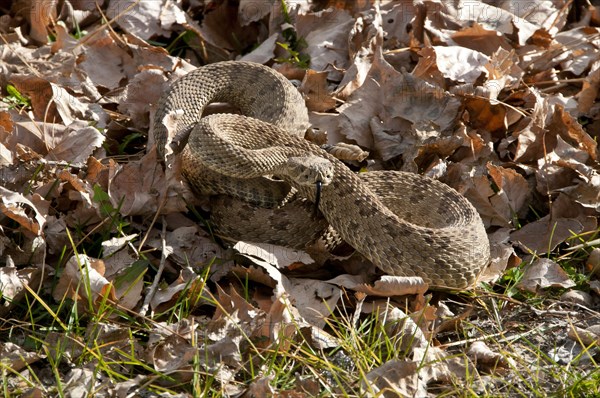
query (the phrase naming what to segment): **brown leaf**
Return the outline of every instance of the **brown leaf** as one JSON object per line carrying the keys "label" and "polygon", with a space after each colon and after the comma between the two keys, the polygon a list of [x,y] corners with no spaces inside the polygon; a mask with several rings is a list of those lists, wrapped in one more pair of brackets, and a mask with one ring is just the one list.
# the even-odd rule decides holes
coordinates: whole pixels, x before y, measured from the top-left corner
{"label": "brown leaf", "polygon": [[[254,62],[262,64],[267,64],[270,60],[274,58],[277,40],[279,39],[279,33],[274,33],[265,40],[256,48],[239,59],[242,61]],[[255,1],[254,4],[258,4]]]}
{"label": "brown leaf", "polygon": [[0,268],[0,292],[2,292],[3,303],[5,308],[0,307],[0,315],[5,312],[6,307],[12,307],[19,302],[26,290],[26,286],[30,287],[35,287],[39,282],[41,270],[36,267],[32,267],[18,268],[12,265],[12,260],[8,260],[6,265]]}
{"label": "brown leaf", "polygon": [[594,248],[590,253],[587,260],[586,261],[586,267],[587,271],[596,276],[600,276],[600,248]]}
{"label": "brown leaf", "polygon": [[517,283],[516,287],[536,294],[539,290],[551,287],[568,288],[575,286],[575,284],[558,264],[551,260],[544,258],[542,258],[535,261],[524,269],[524,274],[521,280]]}
{"label": "brown leaf", "polygon": [[317,13],[307,13],[298,15],[296,25],[297,34],[305,40],[307,44],[306,54],[311,58],[311,69],[318,72],[329,71],[329,79],[333,81],[340,81],[343,75],[341,71],[346,69],[351,65],[348,58],[349,48],[349,38],[355,22],[354,18],[346,11],[334,8],[329,8]]}
{"label": "brown leaf", "polygon": [[[249,15],[244,16],[239,20],[240,10],[232,4],[225,2],[216,2],[211,5],[211,10],[203,15],[202,23],[198,24],[187,13],[183,15],[186,19],[184,26],[198,36],[190,39],[189,45],[193,48],[202,48],[200,62],[209,63],[230,59],[232,52],[251,47],[259,41],[259,24],[250,24],[242,26],[256,15]],[[263,12],[268,3],[255,2],[254,7],[258,9],[258,13]]]}
{"label": "brown leaf", "polygon": [[57,286],[53,293],[53,297],[59,301],[67,297],[74,299],[85,299],[90,298],[94,303],[99,303],[108,298],[112,302],[116,302],[116,297],[113,285],[104,276],[105,270],[103,261],[82,254],[72,256],[65,265],[64,271],[61,275]]}
{"label": "brown leaf", "polygon": [[53,146],[46,156],[46,159],[58,161],[62,161],[73,164],[85,164],[90,155],[105,142],[105,136],[100,133],[98,129],[91,127],[81,127],[82,123],[78,123],[67,130],[65,135],[63,135],[61,140]]}
{"label": "brown leaf", "polygon": [[515,366],[514,360],[500,353],[493,351],[482,341],[476,341],[469,348],[467,354],[479,369],[483,370],[486,372],[494,372]]}
{"label": "brown leaf", "polygon": [[250,382],[246,391],[242,398],[261,397],[273,397],[277,396],[296,397],[300,398],[302,395],[284,394],[277,394],[274,388],[269,384],[274,380],[274,375],[259,377]]}
{"label": "brown leaf", "polygon": [[65,125],[71,127],[78,122],[83,121],[87,121],[86,128],[92,122],[96,128],[105,128],[109,119],[107,114],[99,104],[82,102],[79,98],[73,96],[64,88],[54,83],[50,83],[52,91],[51,101],[56,106],[56,110]]}
{"label": "brown leaf", "polygon": [[342,290],[331,284],[319,280],[311,279],[290,278],[291,285],[288,289],[286,293],[292,297],[294,305],[302,316],[303,319],[311,325],[320,328],[326,327],[327,319],[331,314],[333,309],[336,308],[339,300],[342,296]]}
{"label": "brown leaf", "polygon": [[[209,292],[200,276],[196,274],[188,268],[184,268],[180,272],[177,278],[167,286],[161,286],[152,297],[150,304],[151,308],[156,312],[160,313],[172,309],[181,299],[181,293],[184,292],[195,301],[197,297],[211,297],[211,293]],[[195,304],[209,304],[202,300],[198,300]]]}
{"label": "brown leaf", "polygon": [[474,98],[465,98],[465,106],[469,116],[469,125],[476,129],[482,129],[491,133],[496,133],[505,131],[507,127],[506,120],[506,107],[499,104],[492,104],[488,99]]}
{"label": "brown leaf", "polygon": [[522,262],[521,258],[516,255],[515,250],[512,245],[509,244],[510,236],[510,228],[501,228],[496,231],[488,235],[490,242],[490,247],[491,259],[490,263],[482,272],[478,278],[478,282],[483,282],[492,283],[498,280],[503,274],[505,270],[517,266]]}
{"label": "brown leaf", "polygon": [[491,188],[489,179],[484,175],[477,175],[462,182],[459,191],[475,206],[481,217],[483,222],[486,227],[493,226],[509,227],[512,220],[512,216],[506,206],[499,209],[495,207],[490,198],[495,198],[496,192]]}
{"label": "brown leaf", "polygon": [[[364,383],[368,382],[370,384],[362,386],[362,393],[366,395],[370,391],[370,395],[379,396],[396,396],[406,397],[427,396],[427,385],[419,378],[419,365],[416,361],[404,360],[391,360],[381,366],[374,369],[367,374]],[[388,394],[383,395],[384,391]]]}
{"label": "brown leaf", "polygon": [[324,112],[329,110],[335,107],[336,102],[328,87],[327,79],[328,73],[326,72],[316,72],[310,69],[307,72],[301,85],[299,91],[304,94],[306,105],[309,111]]}
{"label": "brown leaf", "polygon": [[528,100],[533,101],[532,105],[533,109],[531,116],[523,118],[522,122],[517,126],[518,130],[513,132],[513,137],[517,137],[517,145],[514,155],[514,161],[524,163],[534,161],[545,156],[550,151],[554,148],[556,136],[544,128],[548,110],[546,101],[542,97],[539,92],[532,90],[529,91]]}
{"label": "brown leaf", "polygon": [[18,372],[25,368],[29,365],[36,362],[44,357],[44,355],[39,355],[36,353],[27,351],[16,344],[9,342],[2,342],[0,345],[0,355],[10,368]]}
{"label": "brown leaf", "polygon": [[[190,265],[194,267],[204,266],[209,264],[217,258],[222,258],[225,256],[224,252],[218,244],[203,230],[196,225],[178,227],[169,232],[166,237],[166,242],[169,252],[169,259],[182,266]],[[158,239],[153,239],[148,242],[149,245],[158,249],[162,248],[162,242]]]}
{"label": "brown leaf", "polygon": [[157,104],[160,97],[163,92],[166,85],[166,79],[162,71],[158,69],[145,69],[133,77],[124,89],[123,98],[119,105],[119,110],[130,117],[133,124],[138,128],[149,128],[149,104]]}
{"label": "brown leaf", "polygon": [[56,36],[51,48],[53,53],[55,53],[61,50],[66,52],[71,51],[77,46],[78,40],[71,36],[67,28],[61,24],[57,24],[53,26],[53,28]]}
{"label": "brown leaf", "polygon": [[[78,60],[80,69],[84,71],[87,76],[95,86],[99,86],[111,90],[119,88],[123,80],[136,74],[136,65],[133,64],[132,56],[128,51],[117,44],[111,35],[106,32],[95,35],[92,40],[87,41],[83,54],[79,56]],[[121,4],[119,3],[110,3],[113,4]]]}
{"label": "brown leaf", "polygon": [[585,114],[589,113],[592,107],[595,103],[600,89],[600,62],[594,62],[589,73],[585,76],[581,90],[577,95],[578,101],[578,109],[581,113]]}
{"label": "brown leaf", "polygon": [[560,105],[556,105],[551,121],[546,128],[555,134],[560,135],[565,141],[579,149],[586,151],[592,160],[596,160],[598,155],[597,151],[597,142],[590,136],[570,113],[564,111],[564,107]]}
{"label": "brown leaf", "polygon": [[45,217],[40,213],[35,205],[28,199],[24,196],[0,186],[0,212],[5,216],[15,221],[27,231],[36,235],[42,234],[41,233],[46,221]]}
{"label": "brown leaf", "polygon": [[504,211],[498,211],[505,214],[506,220],[508,223],[513,219],[515,215],[523,216],[523,210],[527,211],[527,207],[531,194],[531,190],[529,184],[522,175],[518,173],[513,169],[509,169],[487,163],[487,167],[490,177],[498,189],[498,191],[490,200],[492,204],[497,210],[504,209]]}
{"label": "brown leaf", "polygon": [[163,3],[155,2],[137,2],[133,0],[123,0],[116,2],[110,2],[105,14],[110,18],[115,18],[117,24],[124,30],[135,35],[145,40],[158,36],[169,36],[173,24],[184,24],[186,21],[186,15],[179,7],[176,2],[167,1]]}
{"label": "brown leaf", "polygon": [[570,339],[579,343],[585,346],[589,346],[596,345],[600,344],[600,329],[597,327],[592,327],[585,329],[576,326],[571,324],[567,334]]}
{"label": "brown leaf", "polygon": [[408,47],[411,41],[411,31],[416,13],[416,9],[411,0],[397,0],[381,6],[382,27],[385,35],[385,49],[395,49]]}
{"label": "brown leaf", "polygon": [[436,63],[438,69],[443,76],[456,82],[474,83],[482,76],[487,76],[488,71],[485,66],[489,61],[489,57],[482,53],[466,48],[457,46],[453,47],[436,46],[434,47]]}
{"label": "brown leaf", "polygon": [[567,218],[557,218],[553,219],[548,215],[539,220],[525,225],[520,229],[511,234],[511,240],[519,244],[524,250],[541,255],[552,251],[557,246],[568,238],[583,231],[583,225],[577,219]]}
{"label": "brown leaf", "polygon": [[512,49],[505,37],[495,30],[488,30],[484,28],[478,23],[474,23],[472,26],[466,27],[459,30],[451,36],[452,40],[459,45],[482,53],[490,56],[500,48],[509,51]]}
{"label": "brown leaf", "polygon": [[589,68],[591,64],[597,61],[596,53],[597,49],[589,39],[597,36],[600,30],[597,27],[584,26],[560,32],[554,37],[555,41],[563,46],[560,59],[562,69],[572,73],[577,76],[581,75]]}
{"label": "brown leaf", "polygon": [[28,17],[31,27],[30,35],[32,39],[40,43],[46,43],[48,40],[48,27],[52,22],[56,20],[57,14],[57,8],[58,0],[31,0]]}
{"label": "brown leaf", "polygon": [[439,131],[449,130],[454,126],[460,104],[457,100],[446,94],[440,89],[412,76],[411,74],[398,72],[382,58],[381,53],[377,52],[366,82],[349,97],[347,103],[338,108],[340,114],[339,129],[342,134],[364,147],[376,149],[382,159],[387,160],[423,143],[429,138],[439,136]]}
{"label": "brown leaf", "polygon": [[[156,151],[152,150],[140,160],[127,163],[120,168],[115,175],[111,176],[109,188],[109,196],[114,207],[119,208],[122,215],[132,215],[136,214],[153,215],[160,207],[166,212],[182,210],[186,207],[184,201],[174,190],[170,190],[165,174],[156,157]],[[176,178],[173,183],[175,188],[181,190],[186,188]]]}
{"label": "brown leaf", "polygon": [[9,82],[14,85],[20,93],[30,98],[33,111],[36,120],[51,122],[60,122],[60,118],[57,112],[56,105],[52,100],[53,96],[53,91],[50,82],[44,78],[36,76],[32,76],[23,74],[12,74]]}
{"label": "brown leaf", "polygon": [[189,371],[190,366],[189,363],[193,361],[195,355],[197,355],[197,348],[192,346],[189,342],[176,334],[171,334],[158,343],[154,348],[152,352],[152,363],[157,371],[171,374],[172,376],[176,376],[183,382],[190,380],[193,377]]}
{"label": "brown leaf", "polygon": [[12,132],[14,128],[14,124],[10,113],[5,111],[0,111],[0,142],[4,143],[8,135]]}
{"label": "brown leaf", "polygon": [[233,248],[242,256],[259,266],[274,267],[277,269],[284,269],[296,263],[300,263],[308,265],[314,263],[314,260],[304,251],[271,244],[238,241]]}
{"label": "brown leaf", "polygon": [[46,142],[46,131],[52,131],[53,135],[62,136],[66,129],[65,125],[34,122],[29,119],[15,113],[11,113],[11,118],[14,123],[14,130],[10,132],[4,137],[3,145],[17,157],[22,159],[21,157],[25,151],[32,151],[37,153],[36,159],[47,153],[48,149]]}
{"label": "brown leaf", "polygon": [[238,13],[238,17],[240,21],[241,26],[246,26],[253,22],[259,21],[269,14],[273,11],[273,4],[268,2],[257,2],[253,0],[240,0],[239,4]]}

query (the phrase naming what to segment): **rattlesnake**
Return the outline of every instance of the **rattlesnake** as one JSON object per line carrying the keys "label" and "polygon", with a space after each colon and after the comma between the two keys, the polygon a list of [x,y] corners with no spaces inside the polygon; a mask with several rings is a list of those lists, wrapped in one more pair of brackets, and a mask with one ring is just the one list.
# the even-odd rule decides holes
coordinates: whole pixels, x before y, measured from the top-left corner
{"label": "rattlesnake", "polygon": [[[285,221],[287,215],[274,217],[268,216],[273,210],[256,210],[255,205],[306,208],[305,200],[314,201],[316,191],[313,185],[304,185],[290,176],[285,165],[289,157],[309,157],[309,165],[315,157],[325,159],[333,174],[331,182],[323,186],[319,207],[327,222],[348,243],[387,274],[402,276],[419,276],[435,287],[463,288],[472,284],[481,270],[489,261],[490,249],[484,226],[474,207],[462,196],[447,185],[429,178],[409,173],[394,171],[370,172],[357,174],[321,148],[301,138],[309,124],[307,112],[301,95],[289,81],[270,68],[255,63],[228,61],[204,66],[175,81],[160,99],[153,121],[153,131],[159,154],[164,156],[169,137],[164,121],[179,111],[175,132],[183,147],[183,173],[194,189],[202,194],[226,195],[224,201],[241,200],[231,212],[234,228],[236,223],[246,233],[256,233],[245,240],[269,240],[267,232],[272,230],[280,234],[272,240],[281,245],[288,239],[281,230],[293,223]],[[220,114],[201,117],[205,108],[211,102],[227,102],[240,109],[242,115]],[[308,239],[321,232],[312,230],[328,225],[317,218],[304,216],[311,224],[296,226],[296,231],[306,231],[305,237],[294,234],[288,238]],[[266,219],[256,225],[244,225],[245,212],[255,212]],[[264,176],[272,174],[283,179],[279,181]]]}

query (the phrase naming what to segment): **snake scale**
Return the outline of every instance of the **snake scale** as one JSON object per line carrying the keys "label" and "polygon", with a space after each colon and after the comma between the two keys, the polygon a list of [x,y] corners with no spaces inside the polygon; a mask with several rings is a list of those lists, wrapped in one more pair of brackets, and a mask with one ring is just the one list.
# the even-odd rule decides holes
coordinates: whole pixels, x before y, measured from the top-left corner
{"label": "snake scale", "polygon": [[[475,208],[460,194],[443,183],[423,176],[397,171],[381,171],[356,174],[344,164],[319,147],[303,139],[303,134],[309,126],[308,115],[302,96],[290,82],[277,72],[265,66],[247,62],[227,61],[200,67],[177,80],[161,96],[153,122],[153,132],[161,158],[171,138],[164,122],[167,116],[178,113],[174,135],[180,138],[183,174],[197,193],[219,196],[222,205],[221,218],[223,229],[231,234],[251,234],[243,239],[297,245],[293,240],[312,239],[329,225],[348,243],[387,274],[399,276],[420,276],[434,287],[463,288],[473,284],[482,268],[489,262],[490,248],[484,226]],[[202,116],[206,106],[214,102],[226,102],[238,108],[242,115],[226,114]],[[318,180],[325,180],[318,208],[326,221],[312,216],[308,203],[315,200],[315,172]],[[307,222],[288,221],[298,211],[305,212],[298,218]]]}

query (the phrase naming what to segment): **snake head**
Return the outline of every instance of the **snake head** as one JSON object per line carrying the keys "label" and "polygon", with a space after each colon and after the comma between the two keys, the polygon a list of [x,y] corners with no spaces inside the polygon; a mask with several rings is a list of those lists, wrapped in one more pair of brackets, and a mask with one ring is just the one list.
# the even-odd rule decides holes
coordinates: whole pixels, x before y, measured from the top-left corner
{"label": "snake head", "polygon": [[285,174],[294,182],[299,185],[306,186],[313,186],[319,182],[324,186],[330,184],[333,178],[334,170],[333,164],[328,160],[321,157],[314,156],[301,157],[289,157],[285,166]]}

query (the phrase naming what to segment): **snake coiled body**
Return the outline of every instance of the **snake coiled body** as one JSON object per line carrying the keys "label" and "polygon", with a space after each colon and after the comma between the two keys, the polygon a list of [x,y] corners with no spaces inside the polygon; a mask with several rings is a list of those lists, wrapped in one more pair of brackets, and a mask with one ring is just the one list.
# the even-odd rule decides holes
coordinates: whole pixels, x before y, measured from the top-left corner
{"label": "snake coiled body", "polygon": [[[286,159],[290,157],[324,158],[332,164],[333,180],[323,187],[319,208],[328,223],[348,243],[387,274],[402,276],[420,276],[434,286],[460,288],[472,285],[481,270],[489,261],[490,249],[484,226],[476,210],[464,197],[448,186],[430,178],[408,173],[392,171],[363,173],[359,176],[327,152],[301,137],[309,124],[303,98],[288,80],[268,67],[252,63],[231,61],[213,64],[200,68],[177,80],[162,96],[154,118],[153,131],[159,153],[163,155],[169,139],[167,130],[163,123],[166,116],[182,110],[174,134],[183,135],[183,173],[194,189],[202,194],[226,195],[247,204],[232,210],[240,225],[245,218],[242,212],[253,212],[256,205],[271,207],[305,206],[305,200],[314,201],[316,189],[310,185],[301,185],[285,174]],[[256,231],[255,236],[244,237],[248,240],[269,239],[263,230],[279,231],[274,243],[286,243],[284,228],[268,226],[269,222],[286,223],[266,216],[263,224],[244,228],[247,234]],[[242,115],[222,114],[201,117],[205,108],[211,102],[227,102],[239,109]],[[308,220],[315,223],[299,228],[307,233],[304,240],[317,233],[310,230],[315,226],[327,226],[320,221]],[[272,174],[284,178],[280,182],[267,177]],[[272,210],[255,210],[263,215]]]}

